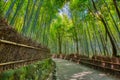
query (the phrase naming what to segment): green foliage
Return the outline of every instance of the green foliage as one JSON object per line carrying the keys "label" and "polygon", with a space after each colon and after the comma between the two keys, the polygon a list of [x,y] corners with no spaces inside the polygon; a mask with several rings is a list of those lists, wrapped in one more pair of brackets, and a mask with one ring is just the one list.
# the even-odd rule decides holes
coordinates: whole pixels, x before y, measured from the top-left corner
{"label": "green foliage", "polygon": [[3,15],[3,2],[4,1],[0,0],[0,20]]}
{"label": "green foliage", "polygon": [[0,80],[13,80],[14,76],[13,78],[14,72],[13,70],[10,70],[4,73],[1,73],[0,76]]}
{"label": "green foliage", "polygon": [[[112,42],[114,43],[117,51],[118,56],[120,51],[119,49],[120,45],[120,21],[118,12],[119,13],[120,12],[119,7],[120,7],[118,4],[120,3],[118,0],[116,6],[114,5],[113,0],[28,0],[10,0],[7,2],[2,2],[5,3],[3,16],[4,14],[6,19],[7,17],[9,24],[10,22],[12,26],[13,25],[16,30],[24,35],[29,37],[39,42],[43,45],[45,45],[51,49],[51,53],[58,53],[61,49],[61,53],[80,53],[86,55],[107,55],[111,56],[113,52],[113,45],[110,43]],[[67,11],[65,13],[64,11],[65,7]],[[1,7],[0,8],[0,12],[3,8]],[[116,7],[118,7],[118,11],[117,12]],[[3,5],[0,2],[0,6]],[[104,20],[105,24],[102,24]],[[105,28],[105,25],[107,25],[107,28]],[[108,29],[108,32],[106,32],[106,29]],[[107,35],[109,31],[110,35]],[[69,13],[70,15],[66,14]],[[64,6],[68,5],[67,6],[67,7]],[[94,2],[95,4],[92,3]],[[110,38],[111,35],[111,40]]]}
{"label": "green foliage", "polygon": [[36,63],[23,67],[20,68],[15,70],[9,70],[0,74],[0,80],[45,80],[49,77],[48,76],[54,68],[53,62],[54,63],[51,59],[47,59],[43,61],[40,61]]}

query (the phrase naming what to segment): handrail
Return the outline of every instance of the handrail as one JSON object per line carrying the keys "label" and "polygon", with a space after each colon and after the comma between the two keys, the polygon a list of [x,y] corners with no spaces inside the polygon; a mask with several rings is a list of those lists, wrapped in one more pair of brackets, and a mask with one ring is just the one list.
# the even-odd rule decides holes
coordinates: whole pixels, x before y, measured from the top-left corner
{"label": "handrail", "polygon": [[98,65],[91,63],[83,61],[81,61],[81,62],[91,65],[103,68],[112,70],[120,72],[120,70],[119,69],[115,69],[107,67],[105,67]]}
{"label": "handrail", "polygon": [[29,60],[23,60],[10,62],[4,63],[0,63],[0,66],[4,66],[7,65],[20,63],[25,62],[38,60],[40,59],[31,59]]}
{"label": "handrail", "polygon": [[16,61],[4,63],[0,63],[0,67],[1,66],[12,64],[24,62],[27,60],[19,60],[21,61]]}
{"label": "handrail", "polygon": [[43,51],[41,50],[45,51],[49,51],[43,48],[38,48],[31,46],[26,45],[24,44],[20,44],[15,42],[4,40],[0,39],[0,42],[3,43],[13,45],[23,47],[33,49],[40,50]]}
{"label": "handrail", "polygon": [[90,60],[88,61],[92,60],[105,63],[116,65],[120,65],[119,63],[116,63],[104,61],[93,59],[91,59],[81,58],[79,59],[86,60]]}
{"label": "handrail", "polygon": [[16,69],[23,66],[30,64],[31,64],[36,61],[39,61],[41,59],[33,59],[31,60],[23,60],[10,62],[5,63],[1,63],[0,66],[0,73],[1,73],[7,70],[12,69]]}

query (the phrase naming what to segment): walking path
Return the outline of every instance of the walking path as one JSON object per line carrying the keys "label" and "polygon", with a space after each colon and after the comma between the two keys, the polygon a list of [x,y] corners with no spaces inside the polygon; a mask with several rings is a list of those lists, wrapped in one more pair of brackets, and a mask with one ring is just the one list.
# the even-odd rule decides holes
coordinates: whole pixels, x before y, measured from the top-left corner
{"label": "walking path", "polygon": [[90,68],[83,65],[77,64],[69,61],[58,59],[54,59],[55,63],[56,61],[57,71],[57,80],[120,80],[115,78],[115,77],[108,75],[104,73]]}

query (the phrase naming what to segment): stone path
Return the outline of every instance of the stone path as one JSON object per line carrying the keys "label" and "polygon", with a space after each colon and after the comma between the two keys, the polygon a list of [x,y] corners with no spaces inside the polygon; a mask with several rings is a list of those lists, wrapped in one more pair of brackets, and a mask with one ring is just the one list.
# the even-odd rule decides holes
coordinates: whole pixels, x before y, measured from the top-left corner
{"label": "stone path", "polygon": [[58,59],[52,59],[56,62],[57,66],[56,64],[57,68],[57,80],[120,80],[120,79],[118,79],[114,77],[101,72],[90,68],[83,65],[77,64],[69,61]]}

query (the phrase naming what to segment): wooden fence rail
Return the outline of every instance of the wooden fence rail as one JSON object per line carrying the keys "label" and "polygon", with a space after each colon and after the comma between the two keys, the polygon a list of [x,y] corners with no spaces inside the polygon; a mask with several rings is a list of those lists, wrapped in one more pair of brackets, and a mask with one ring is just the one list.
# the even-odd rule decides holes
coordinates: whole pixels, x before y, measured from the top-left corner
{"label": "wooden fence rail", "polygon": [[38,50],[47,51],[49,50],[45,50],[47,49],[40,47],[42,48],[37,48],[35,47],[22,44],[17,43],[15,42],[4,40],[0,39],[0,43],[8,44],[16,46],[28,48]]}
{"label": "wooden fence rail", "polygon": [[39,59],[34,59],[32,60],[23,60],[10,62],[5,63],[1,63],[0,66],[0,73],[7,70],[12,69],[16,69],[22,66],[27,66],[25,65],[32,64],[34,62],[41,60]]}
{"label": "wooden fence rail", "polygon": [[[110,72],[109,73],[114,75],[118,77],[120,77],[119,74],[120,76],[120,60],[118,57],[118,61],[113,60],[113,58],[111,58],[97,59],[91,58],[84,56],[80,55],[76,56],[75,57],[73,53],[72,57],[71,55],[65,55],[67,56],[63,55],[62,54],[62,58],[61,55],[53,55],[53,58],[59,58],[69,60],[77,63],[86,65],[96,69],[101,70],[106,72]],[[103,59],[107,59],[105,60]],[[108,62],[107,60],[108,59]]]}
{"label": "wooden fence rail", "polygon": [[21,44],[14,42],[0,39],[0,56],[1,54],[0,59],[0,73],[7,70],[12,69],[16,69],[20,67],[25,66],[34,62],[49,58],[51,57],[50,54],[50,50],[48,48],[40,47],[41,48],[37,47],[39,48],[31,46],[30,46],[23,44]]}
{"label": "wooden fence rail", "polygon": [[0,59],[0,63],[6,63],[10,61],[10,62],[22,60],[37,59],[35,58],[39,59],[38,58],[42,60],[43,59],[51,57],[50,52],[51,51],[47,48],[40,46],[39,47],[29,46],[24,44],[20,44],[18,43],[5,40],[1,40],[0,38],[0,56],[1,54]]}
{"label": "wooden fence rail", "polygon": [[80,63],[88,64],[93,66],[107,69],[115,71],[120,72],[120,64],[111,62],[98,60],[92,59],[90,59],[80,58],[80,62],[79,60]]}

